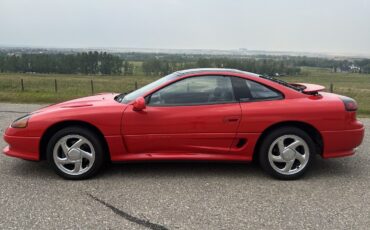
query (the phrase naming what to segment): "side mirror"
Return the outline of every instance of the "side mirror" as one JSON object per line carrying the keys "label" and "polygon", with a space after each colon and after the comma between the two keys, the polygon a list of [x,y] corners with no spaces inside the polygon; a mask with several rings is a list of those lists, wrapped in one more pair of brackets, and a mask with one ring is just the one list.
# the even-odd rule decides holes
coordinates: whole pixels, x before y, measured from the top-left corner
{"label": "side mirror", "polygon": [[136,98],[133,104],[133,110],[136,111],[141,111],[145,109],[146,107],[146,103],[144,98],[143,97],[139,97],[137,98]]}

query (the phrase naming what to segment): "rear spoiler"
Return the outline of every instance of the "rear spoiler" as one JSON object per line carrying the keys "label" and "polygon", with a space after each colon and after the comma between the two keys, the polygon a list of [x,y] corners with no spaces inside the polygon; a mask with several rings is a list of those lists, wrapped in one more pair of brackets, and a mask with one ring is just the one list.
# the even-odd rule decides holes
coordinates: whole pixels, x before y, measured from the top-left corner
{"label": "rear spoiler", "polygon": [[312,95],[318,94],[319,91],[322,91],[326,88],[323,86],[314,84],[302,83],[289,83],[292,85],[301,89],[303,93],[310,94],[314,94]]}

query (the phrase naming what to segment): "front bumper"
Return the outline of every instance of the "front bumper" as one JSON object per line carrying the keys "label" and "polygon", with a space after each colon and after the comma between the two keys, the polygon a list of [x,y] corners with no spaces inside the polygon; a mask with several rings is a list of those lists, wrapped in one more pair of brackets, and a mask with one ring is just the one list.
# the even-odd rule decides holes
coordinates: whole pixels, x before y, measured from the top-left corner
{"label": "front bumper", "polygon": [[348,156],[353,155],[356,151],[357,147],[361,144],[364,137],[364,131],[365,133],[364,126],[360,128],[351,130],[333,131],[323,131],[322,134],[324,145],[323,158],[331,158]]}
{"label": "front bumper", "polygon": [[4,139],[9,145],[4,148],[3,150],[4,154],[5,154],[12,157],[22,158],[23,159],[36,161],[40,160],[39,148],[40,138],[38,137],[22,137],[12,136],[5,134],[4,135]]}

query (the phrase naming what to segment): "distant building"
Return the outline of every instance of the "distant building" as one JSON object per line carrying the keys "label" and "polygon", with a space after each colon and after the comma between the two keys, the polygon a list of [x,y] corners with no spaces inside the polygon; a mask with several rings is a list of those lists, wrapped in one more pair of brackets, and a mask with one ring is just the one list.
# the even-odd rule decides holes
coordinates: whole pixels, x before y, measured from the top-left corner
{"label": "distant building", "polygon": [[357,73],[361,72],[361,68],[360,67],[353,64],[352,64],[348,66],[344,66],[334,67],[332,68],[332,72],[350,72]]}
{"label": "distant building", "polygon": [[361,68],[358,66],[356,66],[353,64],[349,66],[350,71],[356,73],[357,73],[361,72]]}

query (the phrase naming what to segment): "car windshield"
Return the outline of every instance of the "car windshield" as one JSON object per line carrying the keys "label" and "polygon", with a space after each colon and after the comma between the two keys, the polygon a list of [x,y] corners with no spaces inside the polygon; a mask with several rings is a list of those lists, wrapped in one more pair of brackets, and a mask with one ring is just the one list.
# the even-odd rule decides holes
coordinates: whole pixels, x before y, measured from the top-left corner
{"label": "car windshield", "polygon": [[177,73],[172,73],[155,81],[136,90],[128,94],[123,97],[119,97],[118,101],[125,104],[129,103],[139,97],[145,95],[145,93],[146,93],[158,87],[164,83],[168,81],[172,80],[179,76]]}

